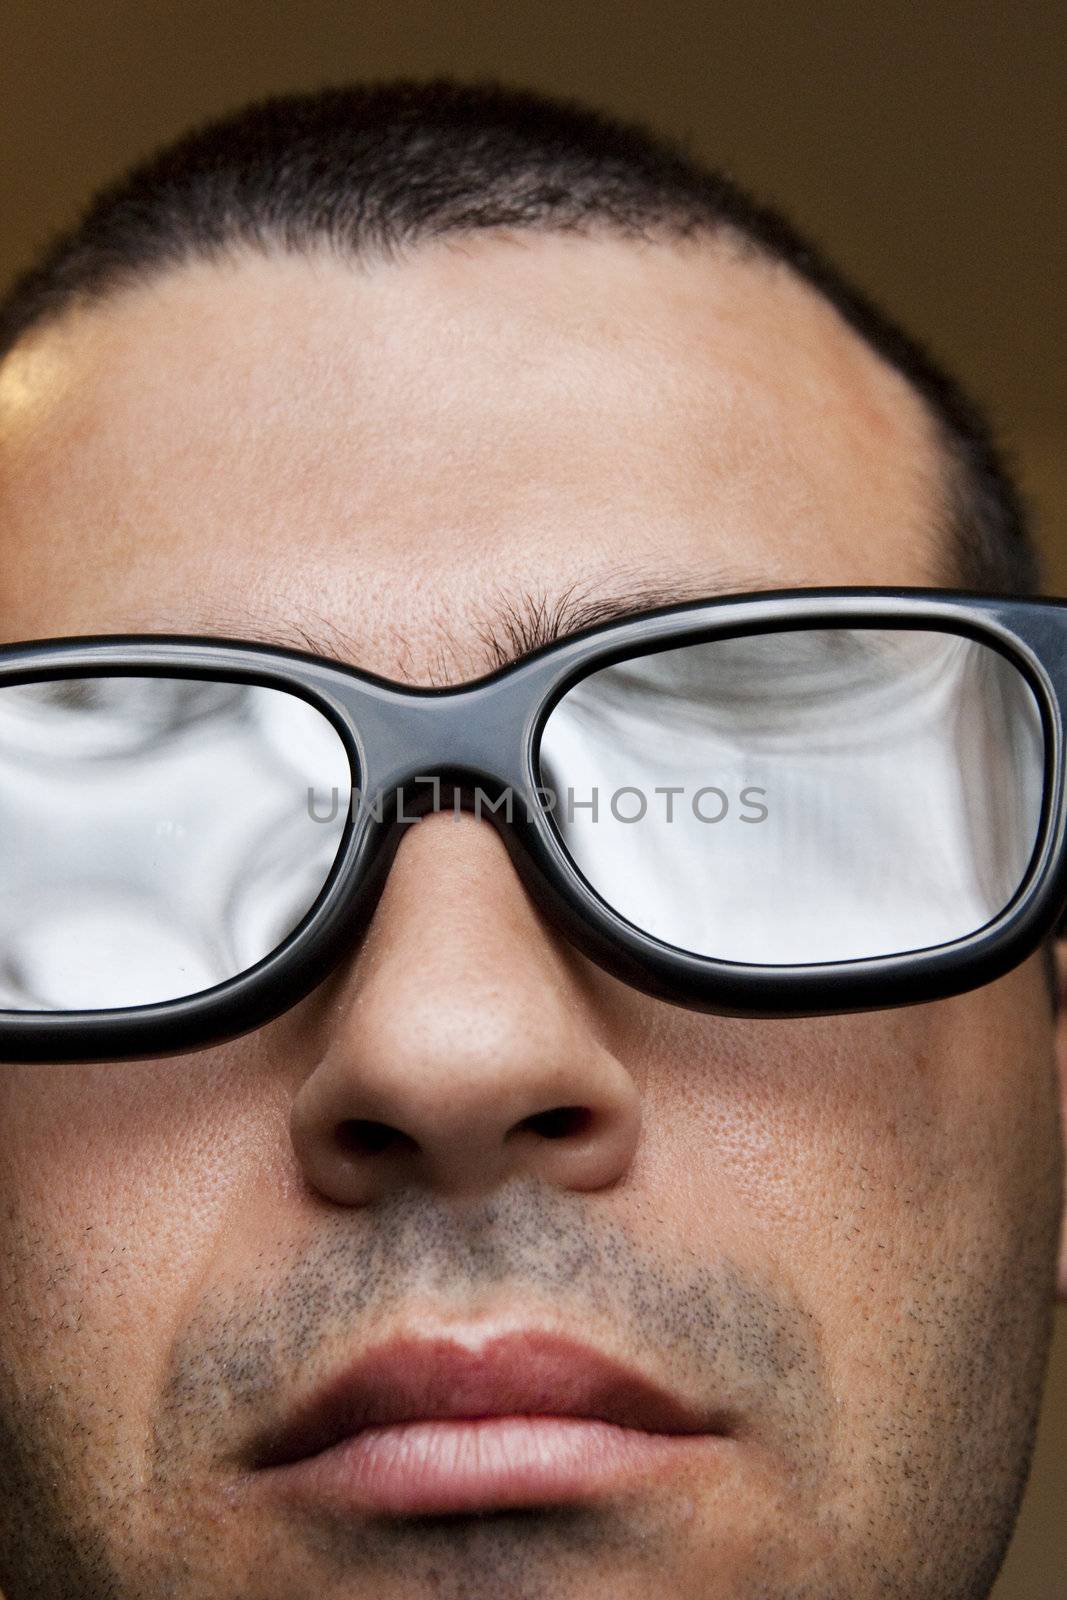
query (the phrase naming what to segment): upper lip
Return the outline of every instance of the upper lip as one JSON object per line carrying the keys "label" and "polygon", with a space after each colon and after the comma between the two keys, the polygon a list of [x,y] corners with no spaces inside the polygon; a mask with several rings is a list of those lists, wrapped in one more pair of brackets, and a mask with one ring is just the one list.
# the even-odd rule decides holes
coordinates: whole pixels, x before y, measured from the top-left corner
{"label": "upper lip", "polygon": [[372,1348],[293,1409],[283,1423],[270,1429],[254,1450],[255,1467],[279,1466],[317,1454],[364,1429],[418,1420],[474,1418],[523,1414],[593,1418],[652,1433],[728,1433],[732,1423],[724,1410],[710,1411],[691,1405],[643,1375],[587,1346],[553,1333],[516,1330],[472,1348],[450,1336],[398,1338]]}

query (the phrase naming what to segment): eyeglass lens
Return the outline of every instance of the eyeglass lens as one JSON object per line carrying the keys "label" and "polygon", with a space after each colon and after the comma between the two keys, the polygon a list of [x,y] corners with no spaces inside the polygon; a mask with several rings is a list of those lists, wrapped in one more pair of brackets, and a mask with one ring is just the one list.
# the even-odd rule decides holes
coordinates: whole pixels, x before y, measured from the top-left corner
{"label": "eyeglass lens", "polygon": [[659,650],[594,671],[564,694],[547,719],[540,747],[540,775],[561,839],[578,869],[601,898],[636,927],[684,951],[728,961],[785,965],[869,959],[936,946],[973,933],[1004,911],[1024,879],[1037,837],[1042,801],[1044,744],[1038,701],[1019,669],[994,648],[954,633],[868,627],[775,631]]}
{"label": "eyeglass lens", "polygon": [[281,690],[235,683],[161,677],[99,676],[0,687],[0,1008],[38,1012],[149,1005],[190,995],[236,976],[276,949],[302,921],[318,896],[337,856],[353,781],[346,749],[331,721],[301,698]]}

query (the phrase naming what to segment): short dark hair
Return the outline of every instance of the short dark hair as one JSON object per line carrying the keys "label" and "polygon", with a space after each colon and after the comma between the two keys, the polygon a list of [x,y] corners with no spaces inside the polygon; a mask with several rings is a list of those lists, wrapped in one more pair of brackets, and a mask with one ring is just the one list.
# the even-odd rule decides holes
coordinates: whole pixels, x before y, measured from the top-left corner
{"label": "short dark hair", "polygon": [[[1021,497],[1005,468],[983,413],[925,349],[843,276],[785,216],[661,136],[582,105],[496,84],[432,80],[364,84],[269,98],[193,130],[96,194],[77,225],[60,235],[0,300],[0,362],[24,334],[79,305],[90,304],[193,259],[210,259],[243,248],[301,254],[326,246],[342,258],[396,255],[424,240],[479,230],[522,229],[651,238],[728,235],[763,257],[784,263],[828,300],[875,352],[906,378],[925,401],[946,458],[942,505],[944,586],[1027,595],[1040,589],[1039,564]],[[1054,1007],[1056,987],[1050,940],[1044,951]]]}

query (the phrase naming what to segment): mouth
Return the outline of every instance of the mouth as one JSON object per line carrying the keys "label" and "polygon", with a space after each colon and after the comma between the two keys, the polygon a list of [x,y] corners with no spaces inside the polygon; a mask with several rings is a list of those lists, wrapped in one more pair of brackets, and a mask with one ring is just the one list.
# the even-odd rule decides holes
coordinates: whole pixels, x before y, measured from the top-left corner
{"label": "mouth", "polygon": [[654,1472],[729,1450],[737,1430],[728,1413],[701,1410],[644,1376],[580,1343],[538,1330],[501,1335],[473,1348],[452,1338],[402,1338],[374,1348],[302,1403],[254,1448],[252,1479],[258,1490],[289,1502],[350,1515],[444,1514],[587,1500]]}

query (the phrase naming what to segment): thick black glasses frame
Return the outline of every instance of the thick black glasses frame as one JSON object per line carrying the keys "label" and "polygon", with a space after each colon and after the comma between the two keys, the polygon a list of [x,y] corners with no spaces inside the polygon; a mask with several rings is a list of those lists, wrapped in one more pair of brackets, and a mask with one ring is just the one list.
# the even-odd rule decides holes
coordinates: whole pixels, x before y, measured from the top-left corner
{"label": "thick black glasses frame", "polygon": [[[205,678],[288,690],[314,705],[331,720],[346,745],[357,790],[331,874],[306,918],[279,948],[237,977],[179,1001],[96,1012],[30,1013],[0,1010],[0,1060],[53,1062],[142,1058],[188,1051],[235,1037],[282,1014],[326,978],[369,922],[405,827],[437,802],[432,777],[461,797],[479,790],[526,888],[544,914],[581,951],[624,982],[672,1003],[733,1016],[801,1016],[875,1009],[938,999],[992,981],[1025,958],[1055,926],[1067,895],[1064,788],[1064,734],[1067,703],[1067,601],[1022,599],[934,589],[824,588],[767,592],[675,605],[583,630],[480,679],[450,689],[411,688],[304,652],[249,641],[182,635],[117,635],[55,639],[0,647],[0,685],[94,674]],[[932,629],[967,636],[1001,652],[1023,672],[1041,709],[1047,755],[1039,836],[1026,878],[1006,911],[975,934],[946,945],[878,959],[784,967],[717,961],[668,946],[635,927],[599,898],[572,862],[538,793],[540,737],[549,711],[578,679],[622,659],[686,644],[803,627]]]}

